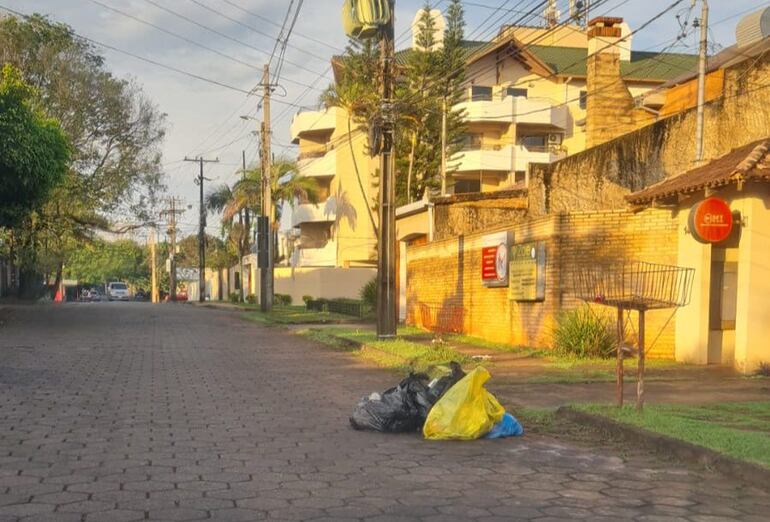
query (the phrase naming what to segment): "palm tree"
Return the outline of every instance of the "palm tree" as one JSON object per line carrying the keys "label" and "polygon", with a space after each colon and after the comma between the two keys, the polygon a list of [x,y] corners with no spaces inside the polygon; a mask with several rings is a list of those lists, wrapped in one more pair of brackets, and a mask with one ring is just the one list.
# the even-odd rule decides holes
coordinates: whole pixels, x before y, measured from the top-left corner
{"label": "palm tree", "polygon": [[[262,213],[262,171],[260,166],[242,171],[242,178],[231,186],[223,184],[207,194],[205,204],[209,211],[222,214],[223,233],[227,233],[231,241],[237,245],[241,266],[241,273],[243,273],[242,259],[250,250],[251,223],[250,214]],[[273,203],[286,202],[292,207],[298,202],[319,203],[319,188],[316,179],[300,175],[295,162],[285,159],[276,159],[271,166],[272,174],[270,178]],[[275,212],[274,219],[280,220],[281,205],[273,205]],[[236,215],[241,216],[237,223],[234,219]],[[241,298],[243,299],[243,286],[241,285]]]}

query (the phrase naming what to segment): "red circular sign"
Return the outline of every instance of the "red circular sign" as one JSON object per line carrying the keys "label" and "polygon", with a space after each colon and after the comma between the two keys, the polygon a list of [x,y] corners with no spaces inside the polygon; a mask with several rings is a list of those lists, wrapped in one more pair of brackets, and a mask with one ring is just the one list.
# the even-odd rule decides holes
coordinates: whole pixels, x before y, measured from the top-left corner
{"label": "red circular sign", "polygon": [[689,217],[689,223],[691,232],[696,240],[705,243],[717,243],[723,241],[729,237],[733,226],[733,219],[732,212],[727,202],[719,198],[714,197],[710,197],[699,203],[691,209]]}

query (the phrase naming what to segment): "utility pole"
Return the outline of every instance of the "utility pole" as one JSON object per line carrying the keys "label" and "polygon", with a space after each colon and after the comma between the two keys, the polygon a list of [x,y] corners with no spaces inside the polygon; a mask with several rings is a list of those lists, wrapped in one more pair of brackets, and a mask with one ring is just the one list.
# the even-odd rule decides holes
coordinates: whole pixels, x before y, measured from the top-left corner
{"label": "utility pole", "polygon": [[705,89],[705,82],[707,59],[708,31],[708,15],[709,9],[707,0],[701,0],[702,6],[701,17],[699,21],[700,33],[700,42],[699,57],[697,103],[696,122],[696,153],[695,158],[696,166],[700,165],[703,160],[704,117]]}
{"label": "utility pole", "polygon": [[264,66],[262,83],[263,95],[262,103],[263,107],[263,119],[260,136],[261,137],[262,213],[267,219],[268,228],[266,242],[267,249],[266,256],[266,267],[260,267],[260,305],[261,311],[266,312],[270,311],[273,305],[274,279],[273,212],[271,185],[271,162],[270,141],[271,137],[270,122],[270,100],[271,92],[269,64]]}
{"label": "utility pole", "polygon": [[170,281],[169,296],[169,301],[176,301],[176,264],[175,260],[176,248],[176,216],[186,210],[177,208],[177,199],[173,197],[169,199],[169,207],[161,211],[161,217],[168,215],[169,222],[167,232],[170,241],[169,264],[170,265],[169,276]]}
{"label": "utility pole", "polygon": [[446,166],[447,161],[446,154],[447,120],[447,104],[446,95],[443,97],[442,110],[441,146],[441,196],[446,195],[447,191]]}
{"label": "utility pole", "polygon": [[159,296],[157,274],[157,258],[156,254],[157,232],[155,227],[153,227],[150,234],[151,240],[150,246],[151,254],[151,303],[159,303]]}
{"label": "utility pole", "polygon": [[390,19],[383,29],[380,45],[382,74],[381,110],[382,124],[382,141],[380,153],[379,233],[378,244],[378,283],[377,306],[377,337],[382,339],[395,337],[397,326],[395,284],[395,184],[393,158],[394,126],[392,108],[392,90],[394,51],[394,32],[395,0],[388,0],[391,14]]}
{"label": "utility pole", "polygon": [[183,161],[190,162],[195,162],[199,163],[199,175],[195,182],[199,187],[199,231],[198,235],[199,265],[199,302],[205,302],[205,291],[206,287],[205,280],[205,238],[206,216],[206,211],[204,203],[204,180],[209,180],[204,175],[204,163],[218,163],[220,159],[206,160],[202,157],[195,159],[185,157]]}
{"label": "utility pole", "polygon": [[[241,232],[239,240],[239,264],[241,277],[240,292],[240,298],[241,302],[246,302],[246,296],[244,292],[243,275],[243,256],[246,250],[246,245],[248,244],[249,228],[249,212],[248,208],[245,208],[239,211],[239,220],[241,224]],[[242,180],[245,179],[246,173],[246,151],[242,150]]]}

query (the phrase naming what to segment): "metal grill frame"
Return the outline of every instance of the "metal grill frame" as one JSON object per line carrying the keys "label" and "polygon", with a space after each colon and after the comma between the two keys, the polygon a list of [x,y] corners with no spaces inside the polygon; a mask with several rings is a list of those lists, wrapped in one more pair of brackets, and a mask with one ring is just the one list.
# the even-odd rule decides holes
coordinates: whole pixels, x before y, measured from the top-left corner
{"label": "metal grill frame", "polygon": [[694,269],[676,266],[639,261],[628,261],[593,265],[576,270],[573,274],[574,291],[578,298],[587,302],[611,306],[628,310],[646,310],[685,307],[690,301],[694,277]]}

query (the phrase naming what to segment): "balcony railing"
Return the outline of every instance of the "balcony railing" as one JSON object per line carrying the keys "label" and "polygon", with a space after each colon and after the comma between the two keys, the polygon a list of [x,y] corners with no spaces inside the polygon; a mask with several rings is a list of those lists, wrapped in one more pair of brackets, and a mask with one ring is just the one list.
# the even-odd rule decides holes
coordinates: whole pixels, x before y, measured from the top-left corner
{"label": "balcony railing", "polygon": [[335,197],[329,197],[324,201],[316,204],[308,203],[296,205],[292,210],[292,226],[296,227],[303,223],[322,222],[332,222],[336,220],[337,210]]}
{"label": "balcony railing", "polygon": [[471,122],[521,123],[528,124],[544,125],[563,129],[567,128],[568,108],[548,98],[535,97],[529,98],[517,96],[486,95],[468,96],[464,101],[454,106],[454,110],[460,110],[464,112],[466,121]]}
{"label": "balcony railing", "polygon": [[337,153],[335,148],[327,146],[325,151],[314,151],[306,156],[305,154],[300,154],[298,164],[299,175],[311,177],[322,177],[333,176],[336,174],[337,160]]}
{"label": "balcony railing", "polygon": [[302,133],[316,131],[325,131],[334,130],[336,126],[336,108],[332,107],[318,110],[299,110],[294,116],[290,128],[291,137],[293,142],[297,143]]}

